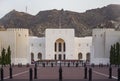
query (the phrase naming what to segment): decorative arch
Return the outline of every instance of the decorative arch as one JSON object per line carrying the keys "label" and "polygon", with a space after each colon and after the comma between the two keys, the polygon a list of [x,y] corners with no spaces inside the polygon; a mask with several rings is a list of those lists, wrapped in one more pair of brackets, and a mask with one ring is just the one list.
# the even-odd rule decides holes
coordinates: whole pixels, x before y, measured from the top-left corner
{"label": "decorative arch", "polygon": [[78,60],[81,60],[83,57],[81,52],[79,53],[78,54]]}
{"label": "decorative arch", "polygon": [[61,38],[60,38],[55,41],[54,48],[55,52],[65,52],[66,50],[66,45],[65,41]]}
{"label": "decorative arch", "polygon": [[38,55],[38,60],[42,60],[42,53],[39,52]]}
{"label": "decorative arch", "polygon": [[86,56],[86,61],[88,61],[89,63],[90,59],[90,53],[87,53]]}

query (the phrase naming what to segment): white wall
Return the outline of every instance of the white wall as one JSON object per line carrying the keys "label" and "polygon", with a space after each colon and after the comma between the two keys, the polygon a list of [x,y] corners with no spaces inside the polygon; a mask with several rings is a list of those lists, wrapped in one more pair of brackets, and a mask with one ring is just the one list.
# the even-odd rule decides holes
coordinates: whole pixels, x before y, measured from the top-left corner
{"label": "white wall", "polygon": [[81,53],[82,53],[83,57],[81,60],[86,60],[86,54],[89,53],[91,54],[91,47],[92,41],[92,37],[75,37],[75,56],[76,58],[74,59],[78,59],[78,54]]}
{"label": "white wall", "polygon": [[105,57],[108,58],[109,58],[110,54],[110,51],[111,45],[117,44],[115,43],[120,42],[120,31],[108,31],[106,32],[105,43]]}
{"label": "white wall", "polygon": [[120,41],[120,32],[118,31],[116,31],[113,29],[108,28],[110,29],[105,28],[107,29],[94,29],[93,32],[92,37],[93,35],[92,46],[92,52],[91,59],[91,63],[99,64],[100,63],[106,64],[109,63],[110,49],[111,45],[115,44],[115,43]]}
{"label": "white wall", "polygon": [[0,40],[1,44],[1,51],[4,47],[7,51],[7,49],[9,45],[11,49],[11,63],[17,64],[20,63],[24,64],[28,63],[28,48],[29,50],[28,45],[29,41],[28,40],[28,29],[18,29],[20,28],[16,29],[14,28],[10,28],[4,31],[0,31],[0,38],[1,42]]}
{"label": "white wall", "polygon": [[54,55],[56,54],[54,50],[54,45],[56,40],[60,38],[64,40],[66,45],[66,50],[65,55],[66,53],[66,59],[70,59],[68,60],[73,59],[75,59],[74,52],[74,44],[75,46],[74,41],[74,29],[46,29],[45,33],[47,34],[45,34],[46,40],[45,38],[46,42],[45,48],[46,52],[45,55],[45,59],[53,60],[54,59]]}
{"label": "white wall", "polygon": [[29,50],[30,59],[31,61],[31,53],[34,53],[34,59],[35,61],[38,60],[38,53],[41,53],[42,55],[42,60],[46,59],[45,58],[45,37],[37,37],[33,36],[35,37],[31,36],[29,38],[30,43],[29,41],[30,52]]}

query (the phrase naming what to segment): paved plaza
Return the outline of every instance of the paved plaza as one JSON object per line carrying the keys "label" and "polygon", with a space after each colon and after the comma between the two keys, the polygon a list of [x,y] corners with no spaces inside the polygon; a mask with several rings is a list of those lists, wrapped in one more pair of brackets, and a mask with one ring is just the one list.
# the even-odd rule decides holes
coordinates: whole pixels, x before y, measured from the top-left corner
{"label": "paved plaza", "polygon": [[[16,66],[12,67],[13,71],[13,79],[9,79],[9,68],[8,66],[4,67],[4,81],[29,81],[29,68],[32,68],[33,70],[33,81],[59,81],[59,66],[53,66],[55,67],[48,66],[44,67],[40,66],[37,67],[37,79],[34,79],[34,65],[28,67],[24,66],[20,67]],[[88,81],[88,76],[89,76],[88,74],[87,79],[84,79],[84,67],[80,66],[78,67],[72,66],[68,67],[66,66],[62,66],[63,80],[61,81]],[[94,66],[96,67],[92,67],[92,81],[117,81],[117,71],[118,67],[112,67],[112,79],[107,78],[109,77],[109,67],[102,67]],[[90,68],[88,65],[88,69]]]}

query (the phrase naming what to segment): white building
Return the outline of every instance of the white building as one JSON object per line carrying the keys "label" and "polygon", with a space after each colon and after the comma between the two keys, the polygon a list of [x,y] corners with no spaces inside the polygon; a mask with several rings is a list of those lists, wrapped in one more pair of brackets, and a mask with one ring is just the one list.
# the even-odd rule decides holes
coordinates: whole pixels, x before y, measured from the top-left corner
{"label": "white building", "polygon": [[30,47],[29,53],[29,57],[32,57],[29,59],[31,63],[31,60],[36,60],[34,61],[41,60],[44,58],[45,60],[45,37],[41,37],[41,38],[30,36],[29,39],[29,49]]}
{"label": "white building", "polygon": [[110,51],[111,45],[115,44],[116,42],[120,42],[120,31],[116,31],[113,29],[94,29],[92,33],[92,50],[91,59],[91,63],[99,64],[100,63],[105,64],[109,63]]}
{"label": "white building", "polygon": [[1,31],[0,32],[0,54],[3,48],[7,49],[6,50],[6,52],[9,45],[11,49],[11,63],[12,63],[16,64],[21,63],[25,64],[29,62],[28,58],[29,60],[28,52],[29,54],[29,38],[28,29],[9,29]]}
{"label": "white building", "polygon": [[75,37],[75,34],[74,29],[46,29],[45,33],[45,37],[39,37],[29,36],[28,31],[28,29],[23,29],[17,28],[19,29],[11,28],[6,30],[0,31],[0,53],[4,47],[6,50],[10,45],[12,54],[11,58],[13,60],[10,62],[15,64],[22,63],[22,64],[31,63],[32,61],[43,60],[80,60],[89,61],[89,59],[91,63],[99,64],[100,63],[106,64],[109,63],[110,49],[111,45],[115,44],[116,42],[120,42],[120,31],[116,31],[113,29],[94,29],[93,32],[92,37]]}
{"label": "white building", "polygon": [[36,37],[30,37],[29,40],[31,59],[32,60],[34,59],[36,61],[41,59],[42,60],[86,60],[84,61],[88,60],[89,62],[90,56],[90,49],[92,42],[92,37],[84,37],[78,38],[80,37],[75,37],[74,33],[75,35],[74,29],[46,29],[45,33],[45,37],[40,38]]}

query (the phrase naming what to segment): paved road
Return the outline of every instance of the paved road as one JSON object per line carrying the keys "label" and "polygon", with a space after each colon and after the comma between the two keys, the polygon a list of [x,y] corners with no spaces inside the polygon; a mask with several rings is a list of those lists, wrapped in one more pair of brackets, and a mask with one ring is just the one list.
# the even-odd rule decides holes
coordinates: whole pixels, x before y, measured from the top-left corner
{"label": "paved road", "polygon": [[[118,80],[112,79],[107,80],[105,79],[95,79],[91,81],[116,81]],[[10,79],[5,80],[3,81],[30,81],[27,79],[18,79],[20,80],[16,79],[12,80]],[[52,79],[53,80],[45,79],[47,80],[43,79],[39,79],[35,80],[32,81],[58,81],[60,80]],[[71,79],[73,80],[70,79],[66,79],[68,80],[61,80],[64,81],[89,81],[84,79],[75,80]]]}
{"label": "paved road", "polygon": [[[13,66],[13,79],[9,79],[9,67],[4,67],[4,77],[5,81],[29,81],[29,69],[30,67],[34,69],[34,67],[32,66],[28,67],[22,66],[24,67],[19,67],[15,66],[14,68]],[[88,79],[84,79],[84,67],[62,67],[63,71],[63,81],[88,81]],[[59,72],[58,74],[59,68],[60,67],[37,67],[38,71],[37,69],[38,79],[36,80],[32,80],[35,81],[60,81],[58,80],[59,76]],[[108,67],[104,67],[98,68],[100,67],[96,67],[91,70],[93,70],[92,73],[93,71],[92,75],[93,81],[117,81],[117,67],[113,67],[113,73],[112,71],[113,77],[113,79],[108,79],[109,72],[109,68]],[[34,74],[34,71],[33,72]],[[34,79],[34,76],[33,77]]]}

